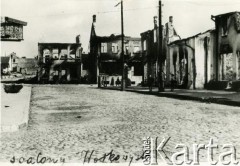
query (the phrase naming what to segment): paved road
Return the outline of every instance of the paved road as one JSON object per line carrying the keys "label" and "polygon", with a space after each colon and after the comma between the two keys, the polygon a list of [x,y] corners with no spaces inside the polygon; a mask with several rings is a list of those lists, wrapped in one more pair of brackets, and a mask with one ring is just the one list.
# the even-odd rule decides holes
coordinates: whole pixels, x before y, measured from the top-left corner
{"label": "paved road", "polygon": [[[25,130],[19,132],[2,134],[1,141],[0,161],[9,161],[14,155],[18,160],[21,156],[25,158],[36,157],[41,151],[41,156],[51,157],[55,159],[64,158],[66,162],[82,162],[86,154],[86,150],[90,150],[88,154],[94,150],[92,158],[101,156],[105,153],[109,153],[113,149],[113,153],[121,155],[122,159],[128,156],[127,163],[132,155],[135,160],[142,151],[143,138],[149,136],[151,137],[158,136],[160,141],[164,137],[171,137],[165,148],[169,155],[177,151],[174,147],[178,143],[182,143],[187,145],[191,152],[193,143],[208,144],[210,138],[220,145],[227,143],[231,143],[236,146],[239,155],[240,149],[240,132],[239,128],[240,124],[240,109],[237,107],[233,107],[214,104],[209,104],[165,98],[128,92],[124,92],[109,90],[102,90],[92,86],[76,85],[35,85],[33,89],[29,127]],[[207,151],[203,151],[200,157],[206,156]]]}

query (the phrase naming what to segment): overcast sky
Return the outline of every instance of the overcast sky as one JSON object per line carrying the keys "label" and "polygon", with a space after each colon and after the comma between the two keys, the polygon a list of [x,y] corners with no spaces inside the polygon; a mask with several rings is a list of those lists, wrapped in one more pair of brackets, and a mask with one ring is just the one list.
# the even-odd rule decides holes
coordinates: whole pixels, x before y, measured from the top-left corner
{"label": "overcast sky", "polygon": [[[92,15],[97,14],[97,20],[96,29],[97,35],[109,35],[115,33],[120,35],[120,5],[117,7],[113,7],[121,0],[1,0],[1,15],[15,18],[27,22],[28,24],[24,29],[24,41],[20,42],[1,42],[1,57],[12,52],[16,52],[18,56],[33,57],[37,55],[37,42],[75,42],[75,38],[79,33],[81,36],[81,40],[85,52],[88,51],[89,40],[92,20]],[[173,16],[175,27],[179,35],[183,38],[214,28],[214,23],[211,19],[211,15],[215,15],[228,12],[236,11],[240,10],[240,0],[162,0],[163,5],[163,24],[167,23],[169,15]],[[140,37],[140,33],[153,28],[153,16],[158,15],[158,0],[124,0],[124,21],[125,35],[136,37]]]}

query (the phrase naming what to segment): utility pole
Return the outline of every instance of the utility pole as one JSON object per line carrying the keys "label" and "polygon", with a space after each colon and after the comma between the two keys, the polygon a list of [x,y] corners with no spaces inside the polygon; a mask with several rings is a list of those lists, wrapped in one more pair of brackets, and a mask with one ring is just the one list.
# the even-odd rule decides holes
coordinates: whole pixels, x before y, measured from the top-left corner
{"label": "utility pole", "polygon": [[121,91],[125,91],[125,72],[124,57],[124,29],[123,14],[123,0],[121,0],[121,32],[122,48],[121,52],[122,58],[122,78]]}
{"label": "utility pole", "polygon": [[162,69],[163,65],[162,67],[163,56],[162,53],[163,55],[162,46],[162,37],[163,39],[162,34],[162,4],[161,0],[159,0],[159,18],[158,16],[159,20],[159,40],[158,38],[159,42],[158,57],[158,69],[159,67],[158,72],[158,90],[159,92],[163,92],[164,90],[163,80],[163,76],[162,73],[163,73]]}

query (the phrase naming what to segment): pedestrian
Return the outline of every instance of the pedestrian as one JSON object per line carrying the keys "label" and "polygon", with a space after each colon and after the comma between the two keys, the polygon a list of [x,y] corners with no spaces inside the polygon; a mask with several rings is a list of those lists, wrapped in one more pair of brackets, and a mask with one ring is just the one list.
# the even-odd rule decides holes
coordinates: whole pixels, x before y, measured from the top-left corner
{"label": "pedestrian", "polygon": [[174,74],[171,74],[171,90],[173,93],[175,86],[176,82]]}
{"label": "pedestrian", "polygon": [[113,86],[114,86],[114,78],[112,76],[110,85]]}
{"label": "pedestrian", "polygon": [[104,76],[102,76],[101,79],[101,83],[104,88],[105,83],[104,85]]}
{"label": "pedestrian", "polygon": [[148,80],[149,91],[152,92],[153,82],[154,84],[154,79],[150,74]]}
{"label": "pedestrian", "polygon": [[107,77],[105,75],[104,80],[104,87],[107,87]]}
{"label": "pedestrian", "polygon": [[119,86],[121,83],[119,77],[118,77],[116,81],[116,86]]}

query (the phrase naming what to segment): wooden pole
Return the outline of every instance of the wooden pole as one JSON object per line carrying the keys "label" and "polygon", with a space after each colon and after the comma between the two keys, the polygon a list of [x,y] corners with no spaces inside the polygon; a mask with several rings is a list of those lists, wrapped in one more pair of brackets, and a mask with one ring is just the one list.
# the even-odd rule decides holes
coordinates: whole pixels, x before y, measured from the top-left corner
{"label": "wooden pole", "polygon": [[163,54],[162,47],[162,4],[161,0],[159,0],[159,47],[158,51],[159,49],[158,58],[158,69],[159,67],[158,76],[158,90],[159,92],[163,92],[164,90],[163,80],[162,73],[163,73],[162,70],[163,57],[162,52]]}
{"label": "wooden pole", "polygon": [[121,90],[124,91],[125,91],[125,82],[126,84],[125,79],[125,74],[124,59],[124,29],[123,14],[123,0],[121,0],[121,36],[122,48],[121,52],[122,58],[122,79]]}

